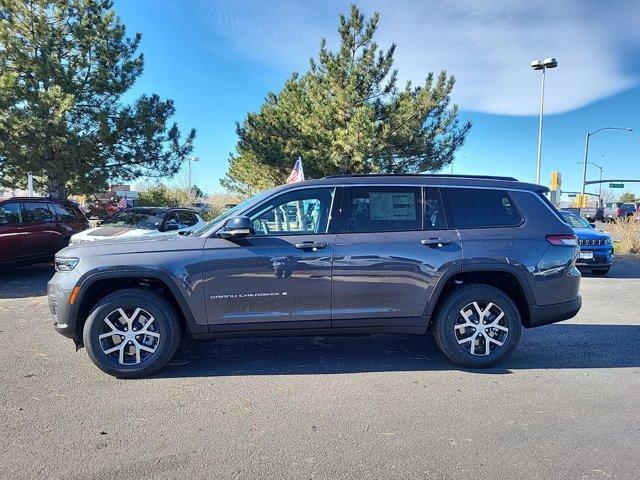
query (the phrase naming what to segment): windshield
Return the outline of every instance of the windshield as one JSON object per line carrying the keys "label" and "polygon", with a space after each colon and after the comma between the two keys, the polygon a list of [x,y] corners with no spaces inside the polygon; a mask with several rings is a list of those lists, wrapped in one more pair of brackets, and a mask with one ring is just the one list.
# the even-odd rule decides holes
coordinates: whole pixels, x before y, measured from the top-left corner
{"label": "windshield", "polygon": [[206,232],[216,224],[232,216],[236,213],[242,211],[252,204],[259,202],[271,194],[274,189],[269,189],[253,196],[247,199],[235,206],[225,211],[191,233],[192,236],[199,236]]}
{"label": "windshield", "polygon": [[568,212],[560,212],[566,222],[573,228],[591,228],[591,226],[587,220],[575,214]]}
{"label": "windshield", "polygon": [[152,230],[157,230],[164,218],[164,211],[160,210],[152,210],[130,209],[116,213],[102,222],[102,226],[129,228],[145,229]]}

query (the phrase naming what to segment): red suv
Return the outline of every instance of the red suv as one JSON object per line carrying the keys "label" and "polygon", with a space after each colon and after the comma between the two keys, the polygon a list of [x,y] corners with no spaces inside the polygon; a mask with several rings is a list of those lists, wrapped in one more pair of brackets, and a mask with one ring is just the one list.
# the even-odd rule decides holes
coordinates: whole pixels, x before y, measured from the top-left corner
{"label": "red suv", "polygon": [[8,199],[0,199],[0,266],[5,266],[11,264],[26,264],[42,261],[52,261],[55,253],[67,245],[71,236],[78,232],[89,228],[89,221],[76,205],[67,201],[48,198],[26,197],[16,197]]}

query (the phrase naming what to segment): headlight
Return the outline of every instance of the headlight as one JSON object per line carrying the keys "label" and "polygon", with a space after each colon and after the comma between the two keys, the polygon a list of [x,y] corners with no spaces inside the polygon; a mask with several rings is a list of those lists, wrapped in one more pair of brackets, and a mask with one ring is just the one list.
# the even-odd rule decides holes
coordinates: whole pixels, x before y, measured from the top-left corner
{"label": "headlight", "polygon": [[79,262],[79,258],[70,258],[56,257],[54,261],[55,270],[60,272],[65,271],[70,271],[74,269]]}

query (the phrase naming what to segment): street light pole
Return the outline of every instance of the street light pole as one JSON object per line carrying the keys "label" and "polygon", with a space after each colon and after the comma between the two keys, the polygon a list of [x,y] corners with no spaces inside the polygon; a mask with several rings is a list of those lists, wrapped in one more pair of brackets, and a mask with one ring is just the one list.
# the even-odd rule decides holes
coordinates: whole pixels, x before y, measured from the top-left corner
{"label": "street light pole", "polygon": [[547,58],[543,60],[533,60],[529,65],[535,70],[542,70],[541,87],[539,118],[539,129],[538,134],[537,155],[536,178],[536,183],[540,185],[541,165],[542,137],[543,129],[544,96],[546,69],[549,68],[553,68],[557,67],[557,62],[555,58]]}
{"label": "street light pole", "polygon": [[191,163],[194,162],[198,162],[200,158],[196,156],[192,156],[187,158],[188,164],[188,188],[190,193],[192,189],[192,167]]}
{"label": "street light pole", "polygon": [[542,68],[541,85],[541,91],[539,113],[539,129],[538,133],[537,154],[536,179],[536,184],[540,184],[541,166],[541,153],[542,143],[543,121],[544,102],[544,98],[545,76],[546,68]]}
{"label": "street light pole", "polygon": [[601,160],[599,168],[599,199],[601,204],[603,203],[602,200],[602,176],[603,170],[604,154],[601,155]]}
{"label": "street light pole", "polygon": [[585,138],[585,142],[583,174],[582,195],[586,194],[585,193],[586,185],[586,178],[588,158],[588,153],[589,143],[590,137],[601,131],[606,130],[619,130],[627,132],[633,132],[633,128],[613,127],[604,127],[591,132],[587,132]]}

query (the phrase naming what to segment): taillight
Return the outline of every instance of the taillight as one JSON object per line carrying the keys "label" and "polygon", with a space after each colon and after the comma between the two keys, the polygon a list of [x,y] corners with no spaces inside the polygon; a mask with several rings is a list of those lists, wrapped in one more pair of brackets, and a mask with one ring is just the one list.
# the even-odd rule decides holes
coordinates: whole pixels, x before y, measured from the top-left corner
{"label": "taillight", "polygon": [[545,237],[548,242],[553,245],[562,246],[578,246],[577,236],[572,234],[561,234],[559,235],[548,235]]}
{"label": "taillight", "polygon": [[622,217],[622,210],[619,206],[616,210],[616,216],[620,217],[621,215]]}

